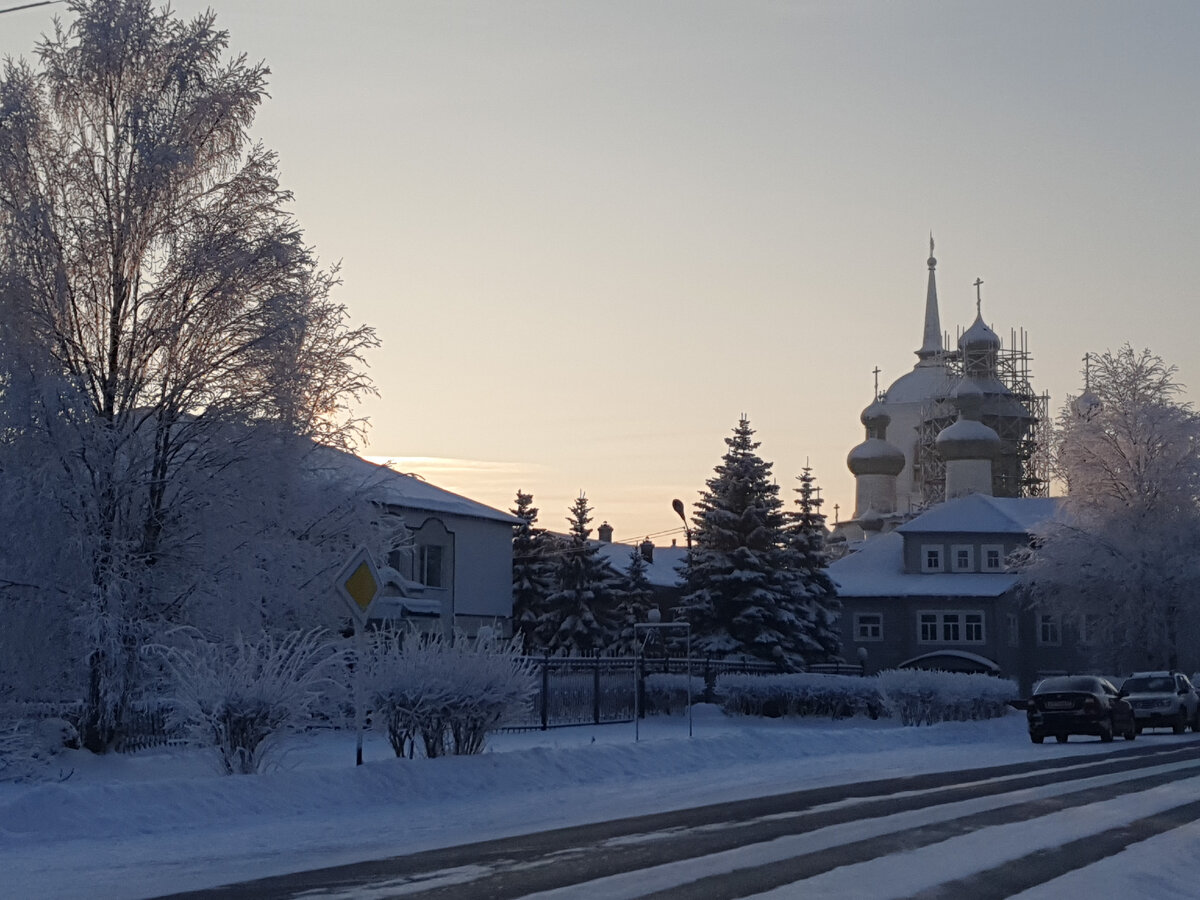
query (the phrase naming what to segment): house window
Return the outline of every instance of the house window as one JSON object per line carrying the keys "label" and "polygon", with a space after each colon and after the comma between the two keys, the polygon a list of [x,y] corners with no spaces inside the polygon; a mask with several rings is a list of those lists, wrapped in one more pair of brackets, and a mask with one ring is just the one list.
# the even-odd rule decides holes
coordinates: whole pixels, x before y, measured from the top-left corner
{"label": "house window", "polygon": [[939,572],[943,570],[942,555],[942,546],[924,545],[921,550],[922,556],[922,572]]}
{"label": "house window", "polygon": [[981,643],[984,639],[984,634],[983,617],[981,613],[964,613],[964,624],[965,640],[968,642]]}
{"label": "house window", "polygon": [[428,587],[438,588],[443,587],[442,567],[443,555],[443,548],[438,545],[421,545],[418,549],[418,570],[415,574],[418,582]]}
{"label": "house window", "polygon": [[1019,646],[1019,619],[1017,615],[1013,613],[1007,614],[1008,632],[1008,641],[1009,645],[1014,647]]}
{"label": "house window", "polygon": [[973,551],[973,547],[969,545],[956,545],[951,548],[951,554],[952,570],[956,572],[962,572],[973,571],[974,567]]}
{"label": "house window", "polygon": [[882,614],[873,614],[861,613],[854,616],[854,632],[857,641],[878,641],[883,639],[882,630]]}
{"label": "house window", "polygon": [[1079,640],[1082,645],[1091,645],[1098,642],[1100,634],[1101,618],[1098,614],[1090,613],[1083,616],[1079,622]]}
{"label": "house window", "polygon": [[1004,558],[1003,547],[1000,545],[984,545],[982,548],[982,569],[986,572],[998,572],[1003,571],[1004,565]]}
{"label": "house window", "polygon": [[1050,614],[1039,615],[1038,624],[1038,643],[1042,645],[1055,646],[1061,645],[1061,628],[1059,616]]}
{"label": "house window", "polygon": [[983,612],[978,611],[953,611],[937,612],[923,611],[918,613],[918,625],[919,641],[923,643],[984,643],[985,635]]}

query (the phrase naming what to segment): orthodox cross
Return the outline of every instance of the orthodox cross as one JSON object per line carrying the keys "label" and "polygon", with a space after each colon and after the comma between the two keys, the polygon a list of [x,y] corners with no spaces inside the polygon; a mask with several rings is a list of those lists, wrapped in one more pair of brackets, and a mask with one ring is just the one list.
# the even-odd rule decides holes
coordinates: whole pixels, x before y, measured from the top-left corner
{"label": "orthodox cross", "polygon": [[977,280],[973,283],[977,290],[977,315],[981,315],[981,285],[983,284],[983,280],[977,277]]}
{"label": "orthodox cross", "polygon": [[875,399],[878,399],[879,397],[878,385],[879,381],[878,377],[881,371],[881,370],[877,365],[872,371],[874,375],[874,393]]}
{"label": "orthodox cross", "polygon": [[1085,382],[1085,391],[1090,389],[1090,352],[1086,352],[1083,358]]}
{"label": "orthodox cross", "polygon": [[838,519],[838,515],[840,508],[840,504],[834,503],[835,520],[835,524],[837,524],[839,520]]}

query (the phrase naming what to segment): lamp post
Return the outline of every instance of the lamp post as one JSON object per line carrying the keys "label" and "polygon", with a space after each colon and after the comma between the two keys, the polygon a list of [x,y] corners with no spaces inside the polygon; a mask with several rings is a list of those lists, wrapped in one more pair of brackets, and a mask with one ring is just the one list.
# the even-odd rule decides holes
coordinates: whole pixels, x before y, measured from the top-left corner
{"label": "lamp post", "polygon": [[688,550],[691,551],[692,547],[692,532],[689,526],[686,518],[684,504],[679,498],[672,501],[672,507],[683,523]]}

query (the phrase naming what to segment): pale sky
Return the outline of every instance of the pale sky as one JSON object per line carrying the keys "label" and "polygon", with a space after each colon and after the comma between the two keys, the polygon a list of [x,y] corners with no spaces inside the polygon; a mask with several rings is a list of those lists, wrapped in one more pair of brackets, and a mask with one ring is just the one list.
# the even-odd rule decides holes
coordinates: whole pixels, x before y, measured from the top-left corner
{"label": "pale sky", "polygon": [[[271,65],[270,93],[252,133],[278,152],[297,218],[325,263],[342,262],[341,302],[383,340],[369,362],[380,396],[362,409],[373,424],[365,456],[410,458],[399,467],[498,508],[510,508],[517,488],[533,493],[543,527],[564,528],[568,507],[581,490],[622,540],[678,527],[670,500],[696,501],[741,413],[748,414],[787,503],[806,460],[818,480],[830,519],[850,517],[855,493],[845,454],[864,437],[858,414],[870,401],[876,364],[884,387],[912,367],[921,339],[929,233],[935,235],[942,327],[953,337],[975,317],[975,278],[983,278],[983,316],[1008,345],[1012,328],[1027,331],[1035,388],[1050,392],[1053,412],[1080,385],[1083,354],[1133,344],[1176,364],[1183,384],[1200,388],[1197,346],[1200,214],[1200,4],[1193,2],[998,2],[615,0],[425,0],[180,0],[172,6],[187,17],[211,5],[236,50]],[[63,5],[0,15],[0,54],[26,54]]]}

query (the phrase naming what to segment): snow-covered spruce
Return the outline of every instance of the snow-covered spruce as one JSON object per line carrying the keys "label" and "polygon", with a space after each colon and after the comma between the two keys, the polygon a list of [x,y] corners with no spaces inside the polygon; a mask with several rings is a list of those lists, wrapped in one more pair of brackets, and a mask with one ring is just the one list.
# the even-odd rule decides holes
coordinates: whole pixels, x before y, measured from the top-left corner
{"label": "snow-covered spruce", "polygon": [[230,642],[210,642],[191,636],[176,646],[158,648],[173,688],[171,726],[180,727],[193,743],[217,749],[219,769],[226,774],[250,774],[260,772],[270,760],[278,737],[309,723],[318,706],[340,692],[339,679],[343,671],[341,646],[320,629],[293,632],[279,639],[267,635],[250,642],[238,635]]}
{"label": "snow-covered spruce", "polygon": [[504,641],[484,634],[472,642],[459,633],[452,639],[411,629],[401,630],[385,629],[373,634],[365,668],[368,701],[376,724],[381,724],[397,757],[414,757],[419,746],[425,757],[476,754],[483,750],[487,733],[500,725],[511,711],[530,702],[538,688],[532,664],[520,656],[521,638]]}

